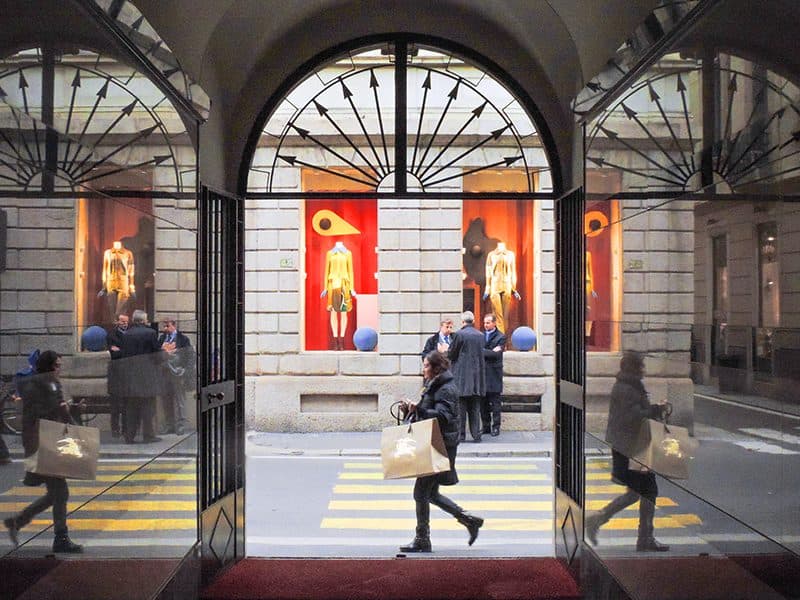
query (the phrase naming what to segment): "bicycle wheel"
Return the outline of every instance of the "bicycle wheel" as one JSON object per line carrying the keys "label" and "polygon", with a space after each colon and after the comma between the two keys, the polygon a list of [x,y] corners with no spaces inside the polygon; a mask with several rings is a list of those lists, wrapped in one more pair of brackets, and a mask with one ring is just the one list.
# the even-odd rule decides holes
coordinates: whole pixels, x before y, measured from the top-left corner
{"label": "bicycle wheel", "polygon": [[2,397],[2,406],[0,409],[0,418],[2,421],[3,432],[16,435],[20,435],[22,431],[22,401],[15,402],[10,394]]}

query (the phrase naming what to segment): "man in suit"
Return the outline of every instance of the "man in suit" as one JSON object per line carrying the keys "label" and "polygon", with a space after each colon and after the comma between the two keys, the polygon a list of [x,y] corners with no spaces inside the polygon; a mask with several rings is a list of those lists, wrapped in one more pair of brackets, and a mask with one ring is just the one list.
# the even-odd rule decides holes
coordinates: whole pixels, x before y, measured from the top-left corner
{"label": "man in suit", "polygon": [[126,429],[124,394],[120,390],[124,367],[124,361],[120,360],[122,356],[122,339],[129,326],[129,316],[123,313],[117,315],[115,326],[107,335],[106,341],[111,360],[108,365],[107,372],[107,387],[111,408],[110,418],[111,422],[112,438],[118,438],[122,432],[123,437]]}
{"label": "man in suit", "polygon": [[157,332],[148,326],[148,314],[141,310],[134,310],[132,317],[132,325],[122,336],[121,356],[122,366],[122,382],[121,389],[125,397],[126,424],[125,439],[126,443],[132,444],[141,424],[144,443],[161,441],[154,435],[154,421],[155,397],[158,392],[159,362],[159,345]]}
{"label": "man in suit", "polygon": [[183,435],[188,424],[186,408],[186,390],[187,378],[192,371],[191,364],[193,357],[191,343],[188,337],[178,330],[176,319],[163,319],[161,331],[158,341],[165,358],[162,369],[163,375],[162,398],[164,419],[164,427],[160,433],[165,434],[174,433],[178,435]]}
{"label": "man in suit", "polygon": [[453,328],[453,320],[448,318],[441,321],[439,330],[427,339],[421,354],[422,359],[431,352],[437,350],[443,354],[447,355],[450,344],[452,340]]}
{"label": "man in suit", "polygon": [[480,419],[481,404],[482,398],[485,394],[485,368],[483,351],[484,343],[484,335],[474,327],[474,314],[470,311],[465,311],[462,315],[462,328],[453,335],[448,354],[452,364],[452,370],[459,393],[459,414],[460,440],[465,441],[466,422],[468,417],[471,436],[475,442],[480,442],[482,430]]}
{"label": "man in suit", "polygon": [[483,427],[483,433],[489,433],[493,436],[498,436],[500,431],[501,415],[501,396],[503,388],[503,353],[506,342],[506,336],[497,327],[495,314],[489,313],[484,316],[484,346],[483,353],[486,371],[486,393],[481,406],[481,411]]}

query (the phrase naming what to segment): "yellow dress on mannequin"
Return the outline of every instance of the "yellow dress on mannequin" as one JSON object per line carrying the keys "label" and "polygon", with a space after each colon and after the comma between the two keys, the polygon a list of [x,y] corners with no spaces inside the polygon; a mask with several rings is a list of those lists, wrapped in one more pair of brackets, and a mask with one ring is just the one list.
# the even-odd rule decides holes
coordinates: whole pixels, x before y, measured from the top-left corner
{"label": "yellow dress on mannequin", "polygon": [[487,255],[486,264],[486,285],[484,298],[488,297],[495,315],[497,328],[506,333],[506,324],[511,297],[520,298],[516,290],[517,277],[514,252],[506,248],[505,242],[499,242],[494,250]]}
{"label": "yellow dress on mannequin", "polygon": [[111,248],[104,250],[102,273],[102,286],[101,294],[107,295],[109,315],[113,321],[123,311],[128,300],[135,292],[134,278],[135,268],[133,253],[124,247],[120,241],[114,241]]}
{"label": "yellow dress on mannequin", "polygon": [[323,283],[324,289],[321,296],[327,298],[326,310],[330,312],[330,325],[337,349],[344,349],[343,337],[347,327],[347,313],[352,310],[352,299],[356,294],[353,285],[354,278],[352,252],[346,248],[342,242],[336,242],[333,248],[326,253],[324,279]]}

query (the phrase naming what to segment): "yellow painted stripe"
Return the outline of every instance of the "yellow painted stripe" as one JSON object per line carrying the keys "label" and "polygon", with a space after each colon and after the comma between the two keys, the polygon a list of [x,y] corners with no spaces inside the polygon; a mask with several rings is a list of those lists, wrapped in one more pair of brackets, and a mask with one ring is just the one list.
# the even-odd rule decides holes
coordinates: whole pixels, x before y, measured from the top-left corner
{"label": "yellow painted stripe", "polygon": [[[325,529],[348,529],[405,531],[414,529],[417,520],[409,518],[323,518],[320,528]],[[482,531],[551,531],[553,527],[552,519],[486,519]],[[431,529],[441,531],[465,530],[463,526],[454,519],[431,519]]]}
{"label": "yellow painted stripe", "polygon": [[[514,486],[468,485],[459,485],[447,490],[447,495],[455,497],[462,495],[533,495],[540,494],[553,495],[553,485],[529,486],[518,485]],[[413,487],[413,479],[407,485],[388,484],[380,485],[356,484],[338,484],[333,487],[333,494],[378,494],[382,495],[401,494],[411,494]]]}
{"label": "yellow painted stripe", "polygon": [[[475,464],[469,463],[465,464],[457,463],[457,471],[463,471],[473,470],[484,471],[494,470],[503,471],[536,471],[540,470],[538,466],[533,464],[511,464],[507,463],[485,464]],[[346,462],[343,467],[346,469],[381,470],[381,462]]]}
{"label": "yellow painted stripe", "polygon": [[619,494],[623,493],[627,488],[624,486],[613,484],[609,484],[607,485],[600,485],[586,486],[586,494]]}
{"label": "yellow painted stripe", "polygon": [[[464,507],[473,511],[506,511],[510,512],[523,511],[553,511],[553,501],[479,500],[472,500]],[[328,510],[362,510],[366,511],[393,510],[414,511],[414,500],[410,498],[405,500],[332,500],[328,506]]]}
{"label": "yellow painted stripe", "polygon": [[[692,525],[699,525],[703,522],[696,514],[676,514],[654,518],[654,525],[656,529],[671,528],[681,528]],[[638,517],[619,517],[613,519],[602,527],[605,529],[622,530],[634,530],[638,528],[639,521]]]}
{"label": "yellow painted stripe", "polygon": [[[608,500],[590,500],[585,503],[588,510],[599,510],[605,506],[608,502]],[[658,507],[675,507],[679,505],[676,502],[670,498],[666,497],[659,497],[655,500]],[[638,509],[639,503],[637,502],[629,507],[631,509]]]}
{"label": "yellow painted stripe", "polygon": [[[91,501],[80,509],[82,514],[85,511],[125,511],[130,512],[141,511],[145,512],[154,511],[195,511],[197,506],[195,501],[163,501],[155,499],[151,500],[112,501],[104,500]],[[0,502],[0,512],[18,512],[27,506],[29,502]],[[73,511],[82,506],[83,502],[69,502],[67,510]]]}
{"label": "yellow painted stripe", "polygon": [[[94,496],[101,493],[105,495],[173,495],[196,496],[196,487],[189,485],[172,486],[144,485],[121,485],[106,489],[101,486],[86,487],[82,486],[75,486],[70,482],[69,489],[71,497],[80,496]],[[43,488],[26,486],[12,488],[1,496],[5,497],[12,496],[31,497],[35,498],[43,495]]]}
{"label": "yellow painted stripe", "polygon": [[105,472],[132,472],[142,467],[149,472],[156,470],[173,469],[178,469],[182,471],[194,470],[196,466],[192,463],[163,463],[158,462],[154,463],[139,463],[116,463],[112,464],[106,463],[102,463],[98,464],[97,470]]}
{"label": "yellow painted stripe", "polygon": [[[462,481],[548,481],[549,475],[539,473],[535,474],[531,473],[461,473],[459,469],[458,477]],[[382,472],[344,472],[339,474],[339,480],[383,480],[383,476]]]}
{"label": "yellow painted stripe", "polygon": [[[153,531],[176,530],[194,530],[197,526],[197,519],[82,519],[73,517],[69,521],[69,528],[73,531]],[[41,527],[51,525],[52,520],[36,519],[31,524]]]}
{"label": "yellow painted stripe", "polygon": [[[192,481],[196,479],[195,473],[154,473],[143,471],[131,475],[124,480],[127,481],[159,481],[163,480],[180,481]],[[123,479],[118,475],[97,475],[96,481],[114,482]]]}
{"label": "yellow painted stripe", "polygon": [[[351,529],[395,531],[400,530],[413,530],[416,524],[416,520],[412,518],[324,518],[320,526],[323,529]],[[553,526],[551,519],[486,519],[482,531],[551,531]],[[654,525],[657,529],[678,528],[702,523],[697,515],[685,514],[654,518]],[[621,530],[638,530],[638,517],[612,519],[608,524],[604,525],[604,529]],[[454,519],[431,519],[431,526],[432,530],[458,530],[464,527]]]}

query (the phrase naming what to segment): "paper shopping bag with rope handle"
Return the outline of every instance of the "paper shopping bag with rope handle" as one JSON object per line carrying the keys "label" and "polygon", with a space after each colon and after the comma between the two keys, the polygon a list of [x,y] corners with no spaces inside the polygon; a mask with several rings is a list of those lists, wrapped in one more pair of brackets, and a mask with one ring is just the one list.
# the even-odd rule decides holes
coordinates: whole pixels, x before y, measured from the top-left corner
{"label": "paper shopping bag with rope handle", "polygon": [[[640,433],[643,437],[649,435],[649,442],[644,446],[643,450],[630,457],[634,461],[663,476],[675,479],[688,479],[690,462],[699,444],[695,439],[690,436],[687,428],[667,424],[659,420],[647,419],[642,425],[642,429]],[[634,468],[633,462],[630,468]]]}
{"label": "paper shopping bag with rope handle", "polygon": [[86,480],[95,480],[100,444],[99,428],[88,427],[41,419],[39,419],[39,444],[37,452],[25,459],[26,471],[41,475]]}
{"label": "paper shopping bag with rope handle", "polygon": [[450,471],[450,464],[437,418],[425,420],[383,428],[381,438],[381,454],[384,479],[413,478]]}

